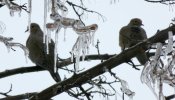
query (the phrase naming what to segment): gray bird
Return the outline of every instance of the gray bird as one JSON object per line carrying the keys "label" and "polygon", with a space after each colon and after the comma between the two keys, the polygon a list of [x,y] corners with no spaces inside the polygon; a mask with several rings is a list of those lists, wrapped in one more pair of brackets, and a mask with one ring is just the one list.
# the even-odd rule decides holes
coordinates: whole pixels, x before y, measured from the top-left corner
{"label": "gray bird", "polygon": [[61,81],[61,79],[58,73],[54,71],[54,43],[52,39],[50,44],[49,42],[48,50],[49,48],[49,52],[47,55],[46,50],[46,45],[47,44],[43,43],[43,31],[41,30],[39,25],[35,23],[31,23],[30,28],[30,34],[26,43],[26,46],[29,50],[29,57],[33,63],[37,64],[36,65],[41,67],[49,71],[54,80],[57,82]]}
{"label": "gray bird", "polygon": [[[137,44],[138,43],[148,38],[147,37],[145,30],[141,27],[143,25],[141,19],[137,18],[132,18],[134,19],[131,19],[128,25],[121,28],[119,34],[119,44],[122,50],[123,50]],[[140,64],[144,65],[148,60],[148,58],[144,50],[141,50],[140,53],[137,54],[136,57],[140,63]]]}

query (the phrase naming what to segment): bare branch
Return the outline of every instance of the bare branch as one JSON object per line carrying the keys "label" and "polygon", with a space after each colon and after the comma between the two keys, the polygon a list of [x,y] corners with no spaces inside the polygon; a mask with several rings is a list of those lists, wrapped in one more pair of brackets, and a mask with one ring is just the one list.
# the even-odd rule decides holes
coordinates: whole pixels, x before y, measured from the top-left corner
{"label": "bare branch", "polygon": [[[2,72],[0,72],[0,78],[4,78],[12,75],[26,73],[39,71],[43,71],[46,70],[38,66],[31,66],[29,67],[23,67],[7,70],[6,70]],[[102,54],[104,55],[87,55],[85,58],[85,60],[100,60],[101,59],[106,60],[115,55]],[[71,62],[71,58],[66,58],[68,59],[65,59],[59,62],[58,66],[56,67],[60,68],[68,65],[73,64],[73,62]],[[80,60],[82,61],[82,56]]]}
{"label": "bare branch", "polygon": [[[31,93],[26,93],[18,95],[5,97],[6,98],[1,98],[0,100],[22,100],[27,99],[32,96],[36,94],[37,94],[37,92],[33,92]],[[49,100],[51,100],[50,98]]]}

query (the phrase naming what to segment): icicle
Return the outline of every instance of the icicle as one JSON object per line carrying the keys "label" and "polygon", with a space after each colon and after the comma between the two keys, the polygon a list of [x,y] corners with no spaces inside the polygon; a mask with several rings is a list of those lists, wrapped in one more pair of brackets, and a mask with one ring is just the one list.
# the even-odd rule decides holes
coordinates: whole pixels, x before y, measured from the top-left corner
{"label": "icicle", "polygon": [[57,62],[57,58],[58,46],[58,32],[55,32],[55,44],[54,57],[54,71],[57,72],[57,65],[56,67]]}
{"label": "icicle", "polygon": [[[47,35],[46,24],[47,23],[47,8],[48,6],[47,6],[48,4],[47,4],[47,0],[44,0],[44,25],[43,26],[44,35],[43,35],[43,43],[46,43],[46,41],[48,41],[48,40],[46,40],[47,39],[46,37],[48,36],[46,36]],[[47,45],[46,45],[47,46]],[[46,48],[47,48],[47,47]]]}
{"label": "icicle", "polygon": [[28,25],[29,31],[28,31],[30,34],[30,30],[31,18],[32,6],[32,0],[28,0],[28,10],[29,8],[28,12],[29,10],[28,17]]}
{"label": "icicle", "polygon": [[6,27],[4,23],[0,21],[0,34],[1,34],[5,31]]}
{"label": "icicle", "polygon": [[74,23],[72,25],[74,31],[79,35],[76,42],[73,47],[72,50],[72,55],[74,55],[76,60],[76,65],[78,69],[78,65],[80,58],[81,54],[82,56],[82,60],[84,60],[87,53],[88,55],[89,51],[89,47],[92,42],[92,37],[91,32],[95,32],[97,29],[97,25],[95,24],[89,25],[91,26],[86,26],[82,25],[82,23],[78,20],[74,20]]}
{"label": "icicle", "polygon": [[68,29],[64,28],[64,41],[66,41],[66,30]]}
{"label": "icicle", "polygon": [[46,37],[45,36],[46,40],[45,42],[46,46],[46,54],[49,54],[49,47],[50,35],[48,34],[51,34],[51,30],[49,29],[47,29],[47,35],[45,35]]}
{"label": "icicle", "polygon": [[168,44],[165,50],[165,55],[169,54],[168,53],[172,52],[173,48],[173,35],[172,31],[169,31],[168,34],[169,39],[168,40]]}

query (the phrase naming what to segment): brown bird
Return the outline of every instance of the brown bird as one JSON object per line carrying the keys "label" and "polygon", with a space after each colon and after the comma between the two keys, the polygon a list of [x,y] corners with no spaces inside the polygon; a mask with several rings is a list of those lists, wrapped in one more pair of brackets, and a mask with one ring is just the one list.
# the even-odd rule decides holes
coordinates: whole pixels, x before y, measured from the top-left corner
{"label": "brown bird", "polygon": [[[131,19],[128,25],[121,28],[119,34],[119,44],[123,52],[123,50],[137,44],[138,43],[148,38],[147,37],[145,30],[140,26],[144,25],[142,24],[142,20],[138,18],[135,18]],[[140,63],[140,64],[144,65],[148,60],[148,58],[144,50],[141,50],[140,53],[137,54],[136,57]]]}
{"label": "brown bird", "polygon": [[36,65],[41,67],[49,71],[54,80],[57,82],[61,81],[61,79],[58,73],[56,72],[54,72],[54,50],[55,46],[53,41],[52,39],[50,44],[49,42],[48,50],[49,48],[49,52],[47,55],[46,50],[46,45],[47,44],[43,43],[43,31],[41,30],[39,25],[35,23],[31,23],[30,28],[30,34],[26,43],[26,46],[29,50],[29,57],[33,63],[37,64]]}

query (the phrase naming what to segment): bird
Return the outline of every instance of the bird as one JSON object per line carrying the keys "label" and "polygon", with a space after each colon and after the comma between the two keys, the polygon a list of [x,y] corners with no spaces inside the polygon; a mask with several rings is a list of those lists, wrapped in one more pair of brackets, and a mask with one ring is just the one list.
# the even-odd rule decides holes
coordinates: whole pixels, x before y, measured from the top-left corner
{"label": "bird", "polygon": [[28,48],[29,52],[29,56],[30,60],[38,66],[39,66],[49,71],[51,75],[56,82],[60,82],[61,80],[59,73],[54,71],[54,50],[55,46],[53,40],[51,40],[51,41],[48,45],[49,52],[47,54],[46,50],[47,52],[46,48],[46,44],[44,43],[43,42],[43,32],[40,27],[37,23],[31,23],[30,26],[30,30],[29,34],[30,33],[28,38],[26,42],[26,47]]}
{"label": "bird", "polygon": [[[119,46],[120,46],[122,51],[137,44],[138,43],[148,38],[147,37],[146,31],[140,26],[143,26],[142,21],[140,18],[132,18],[129,23],[128,25],[122,27],[119,32]],[[145,52],[145,50],[140,50],[140,53],[137,54],[136,57],[141,65],[144,65],[148,60],[148,58]]]}

